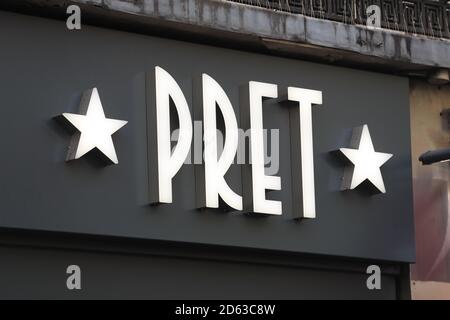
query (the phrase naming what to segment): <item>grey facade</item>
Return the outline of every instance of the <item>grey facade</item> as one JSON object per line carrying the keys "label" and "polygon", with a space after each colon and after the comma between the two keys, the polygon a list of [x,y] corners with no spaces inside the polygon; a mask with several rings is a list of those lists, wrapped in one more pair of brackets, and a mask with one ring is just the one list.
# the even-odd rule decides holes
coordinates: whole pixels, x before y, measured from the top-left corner
{"label": "grey facade", "polygon": [[[112,27],[113,16],[130,12],[135,6],[110,8],[112,17],[87,3],[87,25],[83,25],[82,31],[68,32],[57,9],[43,9],[41,17],[36,17],[37,10],[18,6],[8,7],[21,12],[1,12],[0,33],[8,44],[0,55],[3,62],[0,83],[5,90],[2,94],[2,147],[9,152],[2,160],[2,209],[0,238],[2,257],[0,298],[256,298],[267,299],[316,298],[409,298],[409,264],[415,260],[411,167],[408,75],[416,72],[424,76],[434,70],[437,60],[427,61],[428,53],[416,53],[415,49],[390,56],[391,45],[362,63],[355,58],[356,49],[347,50],[342,59],[331,66],[329,54],[306,62],[310,54],[301,49],[300,60],[295,50],[262,47],[243,32],[237,41],[227,31],[207,30],[191,21],[184,40],[178,15],[153,17],[148,6],[133,23]],[[147,110],[151,105],[145,91],[145,74],[158,65],[164,67],[177,79],[192,109],[192,78],[200,72],[208,73],[222,85],[239,115],[239,86],[253,80],[278,84],[280,89],[291,85],[323,91],[324,104],[313,111],[318,219],[292,220],[281,217],[257,217],[216,210],[195,210],[194,166],[184,166],[174,181],[174,204],[148,206]],[[113,138],[120,161],[118,166],[102,166],[93,155],[70,163],[63,161],[71,134],[53,118],[63,112],[76,112],[82,91],[94,86],[98,88],[107,116],[128,120],[129,124]],[[369,125],[376,150],[394,153],[394,157],[382,170],[388,192],[384,195],[369,195],[364,192],[338,190],[344,165],[330,152],[349,145],[351,128],[365,123]],[[282,191],[270,193],[270,198],[283,200],[283,212],[289,212],[293,201],[289,151],[289,110],[275,103],[264,106],[266,128],[281,128],[280,135]],[[79,264],[83,273],[83,288],[79,291],[67,291],[65,267],[70,264]],[[380,265],[383,273],[382,290],[368,290],[366,268],[372,264]],[[241,168],[234,164],[226,176],[230,185],[241,194]],[[441,67],[446,67],[445,51],[449,48],[436,43],[436,47],[420,47],[443,56]],[[395,68],[395,75],[373,71],[377,64],[390,60],[383,68]],[[218,3],[234,10],[252,11],[261,9]],[[324,23],[305,19],[294,34],[299,35],[306,23]],[[159,19],[162,29],[147,32]],[[315,36],[306,31],[302,44],[306,43]],[[291,26],[293,18],[286,14],[286,26]],[[289,41],[270,34],[272,41]],[[359,27],[346,26],[349,35]],[[379,33],[385,40],[391,36]],[[210,35],[200,41],[201,34]]]}

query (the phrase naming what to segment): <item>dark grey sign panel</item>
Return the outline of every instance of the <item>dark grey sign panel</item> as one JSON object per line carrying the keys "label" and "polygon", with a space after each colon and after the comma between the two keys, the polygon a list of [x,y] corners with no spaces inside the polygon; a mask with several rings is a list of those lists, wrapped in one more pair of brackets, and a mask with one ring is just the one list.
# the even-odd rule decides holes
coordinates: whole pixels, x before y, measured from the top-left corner
{"label": "dark grey sign panel", "polygon": [[[0,227],[62,231],[79,233],[177,241],[410,262],[414,260],[413,215],[412,211],[408,82],[405,78],[237,51],[85,26],[78,32],[68,32],[65,23],[1,12],[0,17],[0,36],[3,41],[0,53],[0,143],[1,147],[0,186],[1,194]],[[280,129],[280,171],[282,190],[269,192],[268,199],[282,200],[283,216],[257,216],[211,209],[196,210],[195,170],[193,165],[184,165],[173,181],[173,203],[156,206],[148,205],[148,155],[157,150],[148,150],[147,110],[145,73],[153,72],[155,66],[161,66],[177,80],[186,98],[193,116],[193,78],[200,73],[207,73],[223,86],[232,103],[240,126],[239,88],[250,80],[277,84],[280,89],[290,86],[323,91],[323,104],[312,109],[316,192],[316,219],[289,220],[293,201],[301,201],[291,193],[301,181],[291,179],[292,160],[290,153],[290,109],[275,101],[264,104],[264,128]],[[52,118],[65,112],[77,113],[83,91],[97,87],[106,117],[129,121],[112,137],[120,164],[105,166],[92,154],[70,162],[65,160],[72,134]],[[345,165],[329,151],[350,147],[352,128],[368,124],[375,151],[394,154],[381,168],[386,189],[386,194],[371,194],[360,189],[340,191]],[[233,190],[242,195],[241,165],[233,165],[225,178]]]}

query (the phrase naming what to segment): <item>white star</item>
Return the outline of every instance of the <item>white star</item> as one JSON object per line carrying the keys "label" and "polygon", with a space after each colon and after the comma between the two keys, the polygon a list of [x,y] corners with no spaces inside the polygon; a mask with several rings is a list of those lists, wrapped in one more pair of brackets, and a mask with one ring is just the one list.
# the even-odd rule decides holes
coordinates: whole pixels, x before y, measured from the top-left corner
{"label": "white star", "polygon": [[386,192],[381,172],[380,167],[390,159],[393,155],[387,153],[375,152],[367,124],[354,129],[352,139],[352,146],[356,149],[344,148],[338,149],[352,162],[354,166],[353,170],[346,170],[344,177],[342,188],[345,189],[354,189],[364,181],[367,179],[382,193]]}
{"label": "white star", "polygon": [[85,154],[95,148],[102,152],[114,164],[118,164],[118,159],[115,150],[111,135],[125,125],[127,121],[111,119],[106,118],[105,116],[97,89],[93,88],[84,92],[80,105],[80,114],[64,113],[61,115],[70,122],[80,133],[73,136],[67,157],[67,161],[80,158]]}

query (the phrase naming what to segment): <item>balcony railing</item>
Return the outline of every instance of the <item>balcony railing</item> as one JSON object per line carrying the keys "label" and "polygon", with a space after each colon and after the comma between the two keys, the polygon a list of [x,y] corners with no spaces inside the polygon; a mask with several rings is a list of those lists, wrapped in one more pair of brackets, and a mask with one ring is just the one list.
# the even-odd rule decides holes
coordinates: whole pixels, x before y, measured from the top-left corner
{"label": "balcony railing", "polygon": [[348,24],[357,24],[366,25],[367,15],[366,10],[369,5],[377,5],[381,10],[381,27],[384,28],[404,32],[410,34],[419,34],[439,38],[450,38],[450,1],[446,0],[227,0],[229,1],[267,8],[272,10],[288,12],[295,14],[300,14],[317,18],[337,21]]}

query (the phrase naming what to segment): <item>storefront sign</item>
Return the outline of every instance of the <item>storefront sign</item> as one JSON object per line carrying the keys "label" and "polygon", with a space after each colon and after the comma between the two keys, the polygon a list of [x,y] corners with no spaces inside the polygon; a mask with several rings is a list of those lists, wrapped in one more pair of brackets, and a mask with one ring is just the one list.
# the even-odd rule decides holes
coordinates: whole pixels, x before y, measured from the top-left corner
{"label": "storefront sign", "polygon": [[[230,207],[236,210],[243,210],[243,202],[247,212],[278,215],[282,215],[282,202],[266,199],[267,190],[281,190],[281,177],[273,175],[266,175],[264,171],[263,114],[263,99],[278,99],[278,85],[253,81],[241,89],[241,117],[250,130],[250,155],[252,162],[242,170],[249,170],[244,175],[244,198],[231,189],[224,177],[234,160],[238,146],[238,125],[234,109],[225,91],[215,79],[207,74],[201,74],[200,87],[193,90],[202,96],[195,100],[202,102],[201,110],[204,127],[204,172],[197,174],[197,192],[205,193],[198,205],[200,207],[219,208],[219,197]],[[154,143],[152,149],[158,151],[153,154],[153,170],[152,175],[156,180],[151,189],[152,203],[172,203],[172,180],[183,164],[190,150],[193,135],[192,120],[188,103],[181,89],[174,78],[162,68],[156,66],[154,76],[155,113],[151,116],[155,123],[156,131],[152,133]],[[303,200],[303,217],[315,218],[315,198],[311,107],[322,103],[322,92],[288,86],[286,100],[295,104],[292,108],[297,108],[295,125],[292,129],[301,140],[291,139],[294,145],[301,145],[301,163],[295,164],[302,167],[302,178],[298,181],[302,186],[303,194],[298,194],[298,198]],[[173,101],[179,122],[179,140],[173,151],[171,150],[170,101]],[[225,127],[225,144],[219,158],[216,135],[217,127],[216,105],[220,111]]]}
{"label": "storefront sign", "polygon": [[[250,156],[252,161],[244,170],[249,171],[244,174],[244,189],[245,199],[230,188],[224,177],[236,156],[239,141],[237,119],[232,105],[225,91],[210,75],[202,74],[200,87],[195,91],[201,94],[202,112],[204,127],[204,171],[197,175],[197,192],[201,192],[199,207],[219,208],[219,197],[230,207],[236,210],[243,210],[243,201],[247,212],[277,215],[282,215],[282,202],[266,199],[267,190],[281,190],[281,177],[273,175],[266,175],[264,171],[263,99],[278,99],[278,85],[253,81],[241,88],[241,115],[250,129]],[[151,202],[155,204],[172,203],[172,182],[189,154],[193,136],[192,119],[188,103],[180,87],[174,78],[161,67],[155,67],[154,78],[154,88],[155,106],[152,117],[156,131],[151,133],[152,149],[157,151],[152,153],[151,161],[152,175]],[[322,91],[287,86],[287,98],[278,102],[292,102],[295,109],[291,114],[291,128],[294,132],[291,138],[291,154],[301,153],[301,157],[292,157],[300,162],[292,165],[302,170],[293,170],[293,180],[301,184],[302,193],[297,196],[303,200],[303,213],[297,217],[316,218],[314,171],[312,106],[322,104]],[[99,95],[96,88],[86,91],[80,103],[80,114],[62,113],[63,117],[69,121],[80,133],[73,136],[67,159],[72,160],[77,159],[96,147],[114,165],[118,162],[111,135],[125,125],[126,121],[105,118]],[[343,181],[343,189],[354,189],[367,179],[379,192],[386,193],[380,167],[393,155],[374,151],[368,127],[365,125],[355,130],[352,142],[354,149],[340,148],[341,152],[352,162],[353,166],[347,169]],[[223,117],[225,129],[225,143],[222,152],[218,158],[216,106]],[[170,105],[172,101],[175,108],[179,124],[179,138],[176,145],[172,150],[170,115]]]}
{"label": "storefront sign", "polygon": [[[40,24],[25,21],[8,30],[9,37],[16,40],[2,49],[0,81],[1,94],[0,141],[3,152],[0,169],[2,197],[0,228],[49,231],[145,240],[188,243],[409,262],[414,259],[408,78],[196,44],[96,28],[87,28],[68,42],[65,33],[43,18]],[[24,29],[34,41],[30,43],[19,32]],[[72,132],[54,119],[58,115]],[[266,159],[276,162],[270,169]]]}

